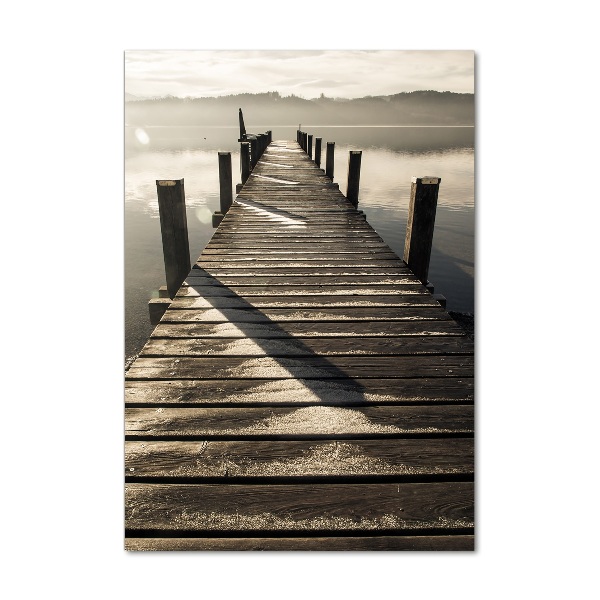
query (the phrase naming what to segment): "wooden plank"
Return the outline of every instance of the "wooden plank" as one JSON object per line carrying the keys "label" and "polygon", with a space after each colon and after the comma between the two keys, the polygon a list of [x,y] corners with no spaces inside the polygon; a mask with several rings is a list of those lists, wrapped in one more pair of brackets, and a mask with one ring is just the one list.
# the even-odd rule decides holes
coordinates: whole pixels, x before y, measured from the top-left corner
{"label": "wooden plank", "polygon": [[448,355],[473,353],[473,342],[467,338],[457,336],[386,338],[361,338],[357,337],[341,338],[272,339],[241,337],[234,339],[177,339],[169,338],[163,339],[151,338],[140,352],[140,356],[148,357],[153,356],[269,356],[273,357],[359,355],[381,356],[386,355],[419,355],[442,354]]}
{"label": "wooden plank", "polygon": [[438,302],[429,294],[424,293],[420,294],[397,293],[393,295],[362,296],[325,295],[265,296],[251,296],[244,298],[237,296],[232,297],[214,296],[210,297],[196,296],[176,296],[171,303],[169,308],[173,310],[198,308],[202,309],[209,308],[312,308],[319,309],[323,307],[398,307],[439,306]]}
{"label": "wooden plank", "polygon": [[329,537],[292,537],[266,538],[262,537],[248,538],[216,538],[212,537],[196,538],[140,538],[128,537],[125,541],[125,549],[129,551],[288,551],[298,550],[303,551],[474,551],[474,535],[398,536],[389,535],[356,537],[351,536]]}
{"label": "wooden plank", "polygon": [[285,282],[277,287],[261,285],[248,286],[220,285],[214,280],[208,286],[203,283],[197,285],[193,282],[188,282],[179,289],[176,297],[202,297],[206,298],[215,297],[237,297],[244,298],[257,296],[272,297],[311,296],[372,296],[408,294],[429,295],[420,283],[407,283],[392,285],[382,285],[362,286],[358,284],[318,285],[285,285]]}
{"label": "wooden plank", "polygon": [[160,323],[154,330],[152,338],[220,338],[227,339],[245,337],[252,339],[307,338],[315,337],[350,338],[369,336],[377,337],[388,336],[395,338],[406,336],[464,336],[463,330],[453,321],[434,320],[432,321],[402,321],[318,322],[314,323],[308,322],[247,323],[241,328],[233,323]]}
{"label": "wooden plank", "polygon": [[314,379],[360,377],[365,378],[396,377],[469,377],[473,375],[473,358],[469,356],[391,356],[385,357],[360,355],[358,356],[331,356],[327,357],[309,356],[298,358],[287,358],[256,357],[246,358],[212,356],[214,357],[168,358],[138,358],[126,374],[128,378],[150,378],[154,379],[175,378],[208,378],[213,379],[236,378],[293,378]]}
{"label": "wooden plank", "polygon": [[128,441],[125,445],[125,475],[137,478],[205,478],[222,479],[226,477],[261,478],[265,479],[299,477],[350,477],[403,476],[409,478],[428,476],[442,477],[473,474],[474,442],[473,438],[435,439],[390,439],[381,444],[381,440],[315,441],[205,441],[193,442],[171,441]]}
{"label": "wooden plank", "polygon": [[293,249],[274,251],[270,249],[261,249],[265,252],[236,251],[229,249],[218,251],[204,251],[202,255],[204,262],[231,262],[235,261],[250,262],[270,261],[274,260],[283,261],[312,260],[330,260],[350,262],[350,261],[379,260],[399,260],[397,256],[393,252],[366,251],[362,249],[349,252],[341,250],[334,252],[320,250],[306,251],[299,250],[295,251]]}
{"label": "wooden plank", "polygon": [[435,483],[299,485],[278,486],[256,485],[180,484],[176,485],[131,483],[126,485],[126,526],[129,530],[153,532],[296,532],[408,532],[414,534],[430,532],[472,534],[474,492],[472,483],[460,482]]}
{"label": "wooden plank", "polygon": [[251,379],[247,380],[229,379],[219,381],[198,379],[182,380],[125,380],[125,399],[128,406],[167,406],[172,405],[195,406],[207,406],[222,405],[229,406],[268,405],[281,406],[328,405],[337,406],[402,404],[473,403],[474,385],[472,377],[460,378],[412,378],[364,379],[360,378],[312,380],[294,379]]}
{"label": "wooden plank", "polygon": [[126,435],[131,439],[138,437],[146,438],[201,437],[211,436],[232,438],[277,437],[316,439],[322,437],[330,438],[374,437],[434,435],[465,435],[473,433],[473,407],[469,405],[436,405],[410,406],[339,407],[334,406],[211,408],[185,408],[177,407],[153,408],[125,408],[125,423]]}
{"label": "wooden plank", "polygon": [[336,276],[314,273],[301,276],[290,276],[286,278],[276,275],[269,275],[257,276],[238,272],[229,274],[212,275],[199,269],[192,269],[190,273],[182,285],[187,287],[201,285],[244,286],[247,290],[254,286],[268,286],[272,289],[275,287],[284,286],[288,287],[293,286],[305,287],[316,286],[324,288],[336,287],[345,285],[352,286],[368,285],[373,286],[400,286],[404,285],[421,286],[420,282],[409,273],[391,276],[391,275],[382,276],[377,274],[365,275],[340,275]]}
{"label": "wooden plank", "polygon": [[161,322],[184,323],[204,322],[209,323],[275,323],[289,321],[302,322],[347,321],[376,320],[380,321],[451,320],[450,316],[441,307],[429,306],[420,307],[380,308],[350,307],[346,308],[323,308],[307,310],[298,308],[240,309],[231,308],[215,309],[189,309],[167,310]]}

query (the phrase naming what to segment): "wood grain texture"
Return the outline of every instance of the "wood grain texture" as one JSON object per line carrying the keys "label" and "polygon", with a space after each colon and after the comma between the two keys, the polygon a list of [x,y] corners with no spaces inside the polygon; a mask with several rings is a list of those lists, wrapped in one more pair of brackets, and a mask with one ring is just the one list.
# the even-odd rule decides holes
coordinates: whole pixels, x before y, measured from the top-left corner
{"label": "wood grain texture", "polygon": [[429,483],[372,484],[290,485],[283,486],[219,484],[147,484],[131,483],[126,485],[126,527],[132,530],[210,532],[220,531],[287,532],[305,531],[314,532],[389,532],[406,531],[414,534],[430,531],[472,533],[473,524],[473,484],[466,482],[433,482]]}
{"label": "wood grain texture", "polygon": [[127,379],[125,385],[125,399],[128,406],[144,405],[160,407],[172,405],[201,406],[224,405],[229,406],[270,405],[274,406],[289,405],[293,406],[316,405],[342,406],[396,404],[452,403],[473,404],[474,392],[473,378],[362,379],[354,377],[336,380],[328,379],[258,379],[248,380],[230,379],[217,381],[200,379],[180,380],[176,379],[158,380],[139,380]]}
{"label": "wood grain texture", "polygon": [[457,438],[453,439],[391,439],[382,444],[379,440],[323,441],[205,441],[193,442],[169,441],[128,441],[125,445],[125,475],[137,478],[211,478],[222,479],[228,477],[258,478],[323,477],[426,476],[473,475],[473,439]]}
{"label": "wood grain texture", "polygon": [[213,436],[242,437],[246,438],[279,436],[316,438],[326,436],[330,438],[369,436],[381,437],[452,434],[473,434],[473,407],[468,405],[418,406],[337,407],[325,406],[255,408],[251,407],[237,408],[125,408],[125,434],[130,437],[159,437],[164,438],[189,436],[198,437]]}
{"label": "wood grain texture", "polygon": [[133,551],[471,551],[475,549],[473,535],[402,536],[383,535],[358,537],[346,536],[334,537],[244,538],[216,538],[212,537],[196,538],[126,538],[124,550]]}

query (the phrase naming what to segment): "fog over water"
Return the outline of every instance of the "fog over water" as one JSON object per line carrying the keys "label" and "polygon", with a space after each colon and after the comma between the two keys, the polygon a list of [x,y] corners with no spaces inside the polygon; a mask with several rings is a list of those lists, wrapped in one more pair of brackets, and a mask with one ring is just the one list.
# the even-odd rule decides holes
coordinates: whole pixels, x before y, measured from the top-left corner
{"label": "fog over water", "polygon": [[[447,310],[474,312],[474,129],[470,127],[383,127],[313,126],[302,123],[302,129],[326,142],[336,142],[334,180],[340,184],[340,191],[346,192],[348,154],[350,150],[362,150],[359,208],[365,211],[368,222],[400,257],[403,252],[411,180],[413,176],[441,176],[441,180],[429,277],[437,292],[447,296]],[[138,353],[151,333],[147,304],[149,299],[158,296],[158,288],[165,283],[164,267],[155,179],[185,179],[186,204],[192,264],[200,254],[214,232],[210,216],[219,207],[218,151],[232,151],[233,183],[240,182],[238,126],[187,126],[127,126],[125,133],[125,352],[126,358]],[[275,127],[259,123],[246,122],[246,131],[256,133],[272,130],[274,139],[295,140],[297,124]]]}

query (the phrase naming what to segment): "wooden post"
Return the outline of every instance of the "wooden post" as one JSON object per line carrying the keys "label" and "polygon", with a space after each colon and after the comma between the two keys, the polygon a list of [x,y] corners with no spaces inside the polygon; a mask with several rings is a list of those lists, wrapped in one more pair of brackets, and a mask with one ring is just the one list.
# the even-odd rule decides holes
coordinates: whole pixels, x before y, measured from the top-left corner
{"label": "wooden post", "polygon": [[333,180],[334,174],[334,156],[335,142],[327,142],[326,153],[326,174],[329,178]]}
{"label": "wooden post", "polygon": [[237,141],[242,141],[246,139],[246,131],[244,123],[243,115],[242,110],[243,109],[239,108],[239,121],[240,135],[240,139]]}
{"label": "wooden post", "polygon": [[312,158],[313,154],[313,148],[312,150],[313,144],[313,135],[309,135],[307,136],[308,154],[309,158],[313,159]]}
{"label": "wooden post", "polygon": [[224,216],[231,206],[233,200],[232,191],[232,177],[231,154],[230,152],[218,152],[219,175],[220,195],[220,204],[221,212]]}
{"label": "wooden post", "polygon": [[271,143],[272,141],[272,132],[273,131],[269,130],[265,133],[267,133],[267,145]]}
{"label": "wooden post", "polygon": [[240,150],[241,162],[241,181],[242,185],[245,184],[250,174],[251,169],[250,164],[250,144],[247,142],[242,142]]}
{"label": "wooden post", "polygon": [[255,136],[250,140],[251,154],[251,170],[253,170],[256,165],[258,161],[258,141]]}
{"label": "wooden post", "polygon": [[359,184],[362,151],[350,151],[349,154],[347,190],[346,198],[356,207],[358,206]]}
{"label": "wooden post", "polygon": [[258,134],[257,137],[257,162],[260,157],[261,157],[264,147],[264,138],[263,134]]}
{"label": "wooden post", "polygon": [[322,138],[316,138],[315,143],[315,162],[318,167],[320,167],[321,163],[321,150]]}
{"label": "wooden post", "polygon": [[425,285],[427,281],[432,244],[437,201],[441,179],[437,177],[414,177],[412,180],[408,219],[406,233],[405,246],[403,259],[416,277]]}
{"label": "wooden post", "polygon": [[185,202],[184,179],[179,180],[156,180],[164,259],[167,287],[169,296],[172,300],[191,269]]}
{"label": "wooden post", "polygon": [[307,152],[308,146],[308,135],[305,131],[303,134],[303,148],[305,152]]}

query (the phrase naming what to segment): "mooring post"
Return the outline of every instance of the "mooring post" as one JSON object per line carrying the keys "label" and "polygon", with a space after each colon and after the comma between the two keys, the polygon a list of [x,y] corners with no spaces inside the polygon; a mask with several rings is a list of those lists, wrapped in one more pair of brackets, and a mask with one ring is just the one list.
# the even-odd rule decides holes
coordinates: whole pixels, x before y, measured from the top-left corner
{"label": "mooring post", "polygon": [[315,141],[315,162],[318,167],[320,167],[321,163],[321,150],[322,138],[316,138]]}
{"label": "mooring post", "polygon": [[309,158],[313,159],[312,158],[313,154],[313,148],[312,150],[313,144],[313,135],[309,135],[307,136],[308,154]]}
{"label": "mooring post", "polygon": [[306,153],[308,149],[308,133],[304,132],[303,135],[303,148]]}
{"label": "mooring post", "polygon": [[403,259],[416,277],[425,285],[427,284],[428,271],[431,253],[437,202],[441,177],[413,177],[412,182],[404,252]]}
{"label": "mooring post", "polygon": [[273,131],[269,130],[265,133],[267,133],[267,145],[271,143],[272,141],[272,132]]}
{"label": "mooring post", "polygon": [[218,152],[219,175],[220,195],[220,204],[221,212],[224,216],[231,206],[233,200],[232,191],[232,173],[231,152]]}
{"label": "mooring post", "polygon": [[188,274],[191,268],[187,223],[185,204],[184,179],[179,180],[156,180],[165,269],[168,294],[172,300]]}
{"label": "mooring post", "polygon": [[242,142],[240,146],[241,166],[241,181],[242,185],[245,184],[250,174],[251,167],[250,166],[250,144],[247,142]]}
{"label": "mooring post", "polygon": [[258,161],[258,141],[256,137],[257,136],[253,136],[250,141],[251,155],[251,170],[253,170],[256,165]]}
{"label": "mooring post", "polygon": [[356,208],[358,205],[359,185],[362,151],[350,151],[349,154],[348,170],[347,191],[346,197]]}
{"label": "mooring post", "polygon": [[326,151],[326,174],[332,181],[334,176],[334,156],[335,142],[327,142]]}
{"label": "mooring post", "polygon": [[259,160],[262,155],[264,148],[264,135],[262,134],[258,134],[257,137],[257,161]]}

